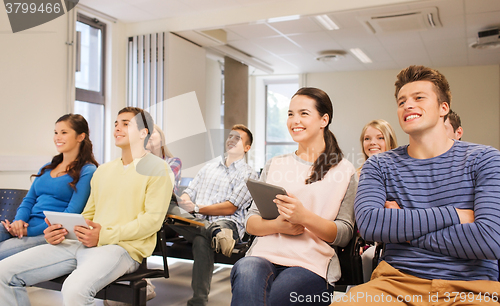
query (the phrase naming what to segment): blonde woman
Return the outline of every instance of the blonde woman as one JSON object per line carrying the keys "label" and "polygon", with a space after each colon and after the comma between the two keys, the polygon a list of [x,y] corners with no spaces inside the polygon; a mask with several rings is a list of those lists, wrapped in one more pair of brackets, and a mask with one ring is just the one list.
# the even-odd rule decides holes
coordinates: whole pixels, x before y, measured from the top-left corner
{"label": "blonde woman", "polygon": [[[361,145],[363,149],[364,161],[373,155],[394,149],[398,146],[396,136],[394,130],[388,122],[382,119],[378,119],[371,121],[364,126],[360,138]],[[372,260],[374,256],[375,248],[376,247],[367,245],[364,249],[361,250],[362,257],[364,281],[366,282],[370,280],[372,269]],[[361,165],[357,170],[358,180],[359,178],[360,172],[363,165]]]}
{"label": "blonde woman", "polygon": [[159,126],[154,125],[154,131],[150,138],[148,143],[146,147],[150,152],[159,157],[165,160],[169,165],[175,176],[174,191],[175,194],[178,194],[178,188],[181,178],[181,171],[182,163],[180,159],[174,156],[168,149],[166,145],[165,136],[163,132]]}
{"label": "blonde woman", "polygon": [[[382,119],[376,119],[378,120],[373,120],[366,124],[363,129],[360,138],[361,145],[363,149],[364,161],[365,161],[371,156],[383,152],[394,149],[398,146],[397,143],[397,139],[394,131],[390,124],[386,121]],[[362,167],[362,164],[357,170],[358,178]]]}

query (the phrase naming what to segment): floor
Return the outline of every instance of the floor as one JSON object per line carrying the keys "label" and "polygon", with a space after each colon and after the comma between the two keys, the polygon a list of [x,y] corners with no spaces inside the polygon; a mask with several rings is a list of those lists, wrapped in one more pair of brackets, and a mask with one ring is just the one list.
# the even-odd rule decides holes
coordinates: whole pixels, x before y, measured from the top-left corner
{"label": "floor", "polygon": [[[155,291],[158,296],[147,302],[147,306],[186,306],[188,299],[192,296],[191,281],[192,261],[180,259],[168,258],[170,277],[169,279],[153,279],[152,282],[156,287]],[[230,277],[231,265],[217,264],[215,266],[208,306],[229,306],[231,299]],[[32,306],[54,306],[63,305],[60,292],[32,287],[28,288],[30,301]],[[153,256],[147,259],[149,267],[156,268],[163,268],[162,257]],[[96,299],[96,306],[104,306],[103,301]],[[340,297],[345,293],[335,292],[335,298]]]}
{"label": "floor", "polygon": [[[170,275],[170,279],[153,279],[152,282],[156,287],[155,289],[157,296],[153,299],[147,302],[148,306],[174,306],[186,305],[188,299],[192,296],[191,281],[192,261],[169,258],[168,262]],[[232,265],[216,265],[212,282],[211,291],[209,297],[209,306],[230,306],[231,294],[229,277]],[[32,287],[28,289],[31,305],[34,306],[53,306],[62,305],[62,298],[60,292]],[[161,257],[152,256],[148,260],[148,265],[153,268],[157,267],[162,268]],[[96,300],[96,305],[100,306],[104,305],[102,300]]]}

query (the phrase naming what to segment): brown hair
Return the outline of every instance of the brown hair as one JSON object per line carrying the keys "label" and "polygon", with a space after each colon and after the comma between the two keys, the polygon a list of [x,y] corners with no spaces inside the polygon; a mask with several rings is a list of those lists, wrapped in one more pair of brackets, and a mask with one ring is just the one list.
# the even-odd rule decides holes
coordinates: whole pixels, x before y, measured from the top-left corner
{"label": "brown hair", "polygon": [[144,141],[144,146],[145,148],[153,132],[153,128],[149,128],[154,126],[154,122],[151,115],[146,111],[140,108],[136,107],[125,107],[118,112],[118,114],[127,113],[133,113],[135,117],[139,114],[142,115],[137,118],[141,120],[136,119],[138,128],[140,130],[145,128],[149,131]]}
{"label": "brown hair", "polygon": [[385,142],[386,150],[391,150],[397,147],[397,140],[396,135],[391,125],[386,121],[382,119],[376,119],[378,120],[373,120],[366,124],[362,130],[360,138],[361,145],[363,153],[366,161],[368,157],[364,150],[364,136],[366,131],[368,127],[372,127],[378,130],[383,134]]}
{"label": "brown hair", "polygon": [[253,136],[251,132],[245,125],[241,124],[236,124],[232,126],[231,130],[239,130],[244,132],[248,135],[248,139],[249,139],[247,144],[245,145],[249,145],[251,146],[253,142]]}
{"label": "brown hair", "polygon": [[452,110],[450,109],[448,114],[444,116],[444,121],[446,121],[449,117],[449,121],[452,127],[453,127],[453,131],[456,132],[456,131],[460,126],[461,128],[461,120],[459,115]]}
{"label": "brown hair", "polygon": [[428,81],[434,84],[434,88],[439,104],[447,102],[449,107],[451,107],[451,103],[452,97],[450,89],[449,84],[444,75],[442,75],[439,71],[423,66],[418,66],[412,65],[400,71],[398,75],[395,84],[395,96],[397,100],[399,92],[403,86],[409,83],[419,81]]}
{"label": "brown hair", "polygon": [[[92,142],[90,141],[88,124],[84,117],[78,114],[67,114],[60,117],[56,122],[68,122],[71,128],[75,131],[77,136],[83,133],[85,134],[85,138],[80,144],[78,155],[76,159],[68,165],[65,171],[73,180],[73,181],[69,183],[70,187],[76,190],[76,185],[80,178],[80,173],[83,166],[90,163],[99,166],[93,155]],[[52,162],[41,169],[39,174],[34,174],[30,177],[39,177],[44,174],[48,170],[55,169],[63,160],[63,153],[60,153],[52,158]]]}
{"label": "brown hair", "polygon": [[306,96],[314,100],[316,109],[322,118],[327,113],[329,118],[328,124],[324,128],[325,151],[317,158],[313,164],[313,168],[310,177],[306,179],[305,184],[311,184],[317,181],[321,181],[330,169],[338,164],[343,158],[343,154],[333,133],[329,130],[329,126],[332,120],[333,114],[333,105],[328,95],[321,89],[310,87],[303,87],[296,92],[292,97],[292,98],[298,95]]}

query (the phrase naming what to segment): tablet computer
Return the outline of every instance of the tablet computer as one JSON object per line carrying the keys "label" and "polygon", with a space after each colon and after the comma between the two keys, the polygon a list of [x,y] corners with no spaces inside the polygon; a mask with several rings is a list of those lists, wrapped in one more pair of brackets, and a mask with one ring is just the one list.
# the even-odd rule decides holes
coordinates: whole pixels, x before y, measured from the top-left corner
{"label": "tablet computer", "polygon": [[284,188],[263,182],[256,180],[248,179],[246,184],[259,211],[263,219],[276,219],[279,215],[278,209],[276,205],[273,201],[278,194],[287,195],[287,194]]}
{"label": "tablet computer", "polygon": [[49,211],[43,211],[46,217],[52,225],[59,224],[69,232],[66,236],[66,239],[73,239],[77,240],[78,239],[74,231],[74,227],[78,225],[79,226],[83,226],[89,228],[84,218],[81,214],[69,213]]}

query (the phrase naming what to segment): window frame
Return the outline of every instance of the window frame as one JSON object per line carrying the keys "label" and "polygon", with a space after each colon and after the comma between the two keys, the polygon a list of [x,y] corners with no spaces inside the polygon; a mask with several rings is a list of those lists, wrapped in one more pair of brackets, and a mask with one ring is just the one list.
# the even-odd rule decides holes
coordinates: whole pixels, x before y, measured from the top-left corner
{"label": "window frame", "polygon": [[106,24],[100,21],[96,18],[89,17],[78,12],[77,17],[77,22],[81,22],[87,25],[101,30],[101,38],[102,42],[101,49],[101,69],[100,73],[101,77],[100,91],[95,91],[79,88],[75,86],[75,100],[91,103],[103,105],[105,104],[105,86],[106,82],[105,78],[106,62]]}
{"label": "window frame", "polygon": [[264,84],[265,88],[264,90],[265,94],[265,114],[266,122],[264,131],[265,141],[265,149],[264,147],[265,160],[271,159],[268,156],[268,146],[277,145],[298,145],[293,140],[289,142],[283,141],[268,141],[268,126],[267,122],[268,114],[268,89],[269,85],[280,84],[297,84],[297,87],[300,88],[299,78],[294,78],[290,79],[267,79]]}

